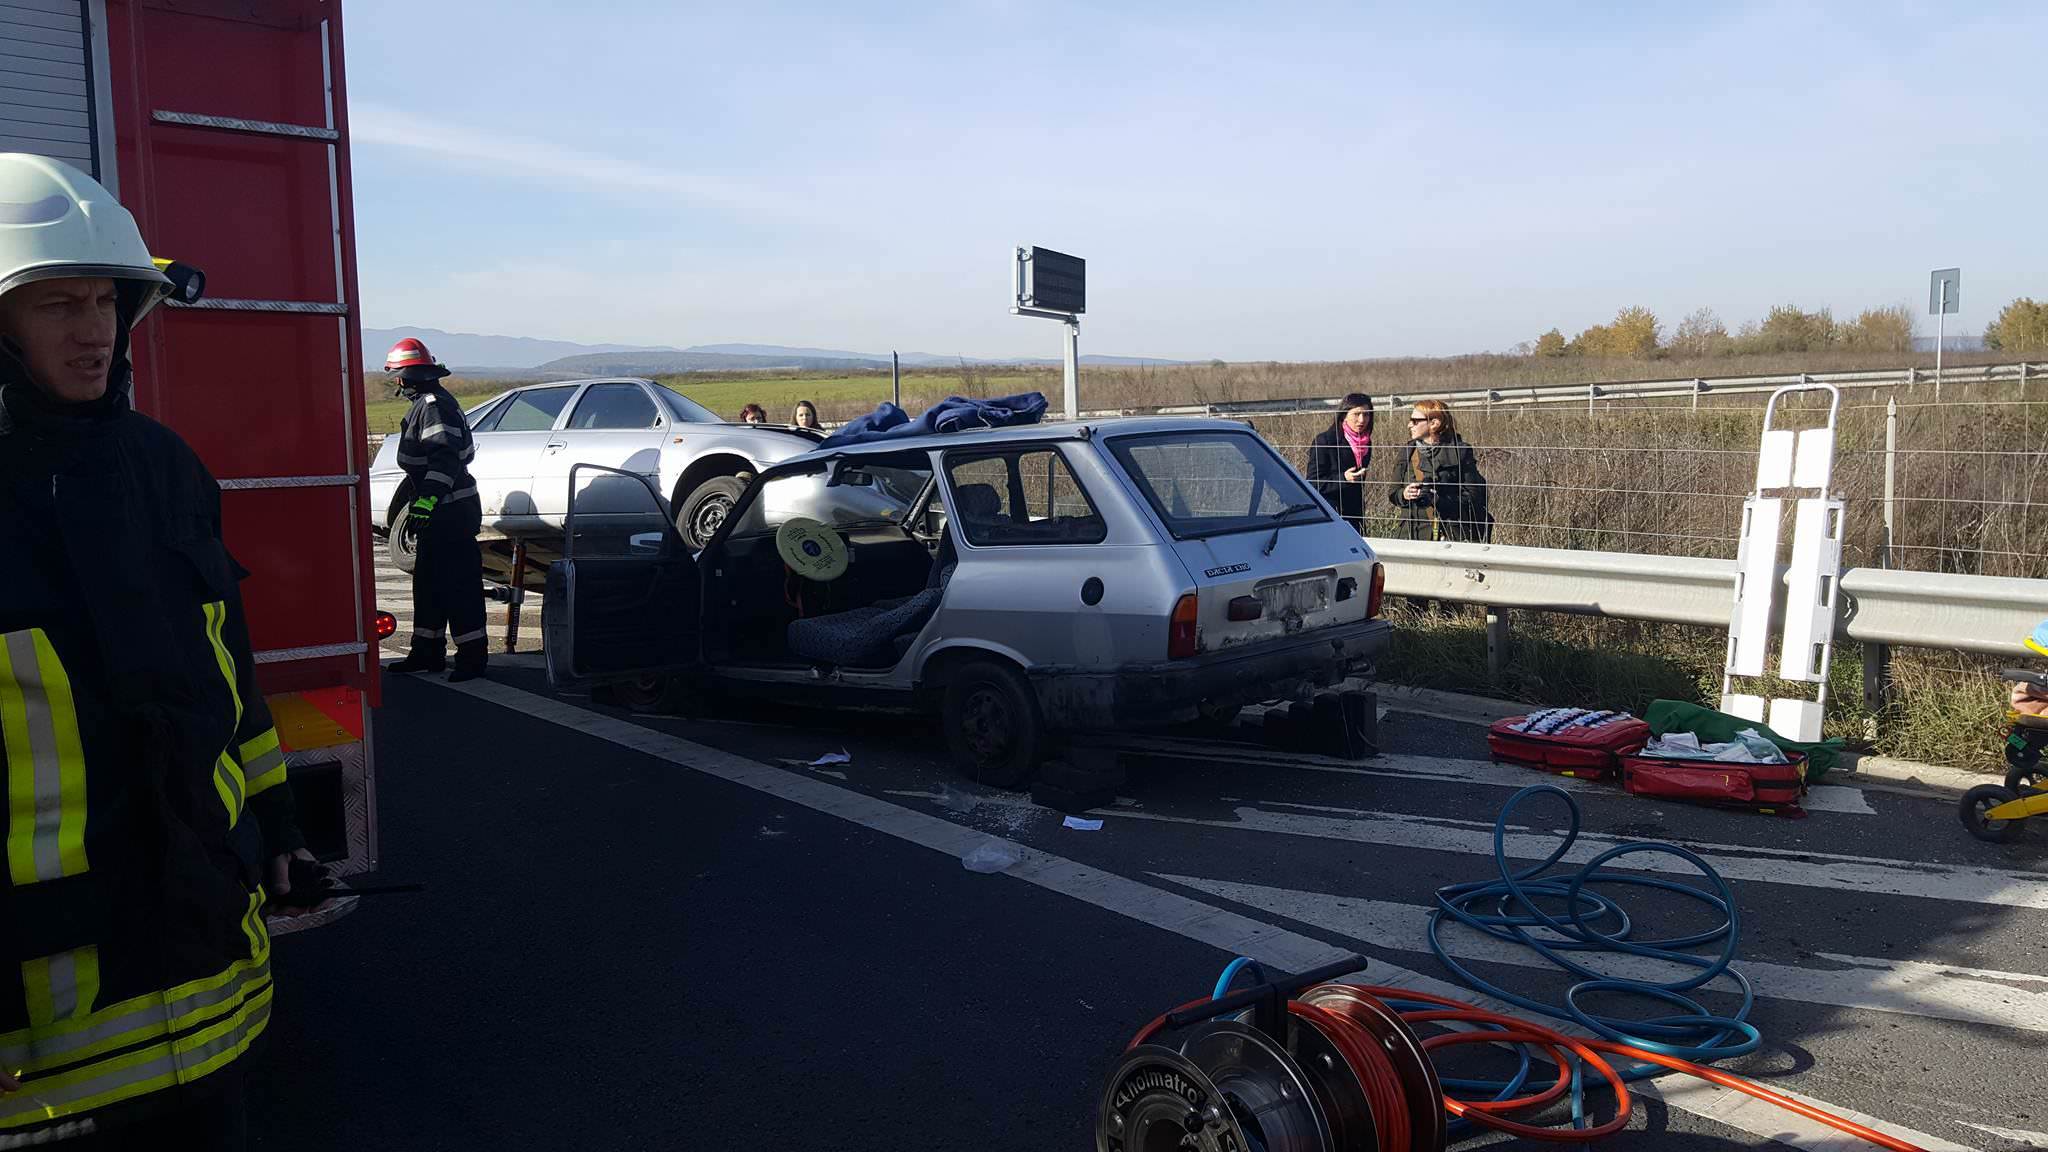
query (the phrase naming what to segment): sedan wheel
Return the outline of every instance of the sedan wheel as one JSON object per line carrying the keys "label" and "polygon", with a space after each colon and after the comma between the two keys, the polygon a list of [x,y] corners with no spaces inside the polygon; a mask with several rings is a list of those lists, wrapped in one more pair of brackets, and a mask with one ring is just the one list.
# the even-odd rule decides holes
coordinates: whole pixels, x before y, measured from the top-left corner
{"label": "sedan wheel", "polygon": [[744,487],[738,477],[713,477],[703,482],[683,500],[676,518],[676,529],[690,548],[701,550],[722,527],[733,509]]}

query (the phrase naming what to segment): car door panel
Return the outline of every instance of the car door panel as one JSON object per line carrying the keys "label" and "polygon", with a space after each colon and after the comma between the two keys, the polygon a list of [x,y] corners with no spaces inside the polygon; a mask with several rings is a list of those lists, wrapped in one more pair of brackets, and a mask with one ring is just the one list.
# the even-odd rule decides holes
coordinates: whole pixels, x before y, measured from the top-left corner
{"label": "car door panel", "polygon": [[[645,477],[660,482],[661,452],[667,424],[644,385],[631,381],[604,381],[591,384],[575,400],[558,431],[542,446],[528,488],[536,517],[549,528],[563,528],[571,498],[569,483],[571,470],[578,465],[592,465]],[[584,505],[578,514],[598,519],[614,513],[606,506]],[[637,422],[637,428],[620,426]]]}

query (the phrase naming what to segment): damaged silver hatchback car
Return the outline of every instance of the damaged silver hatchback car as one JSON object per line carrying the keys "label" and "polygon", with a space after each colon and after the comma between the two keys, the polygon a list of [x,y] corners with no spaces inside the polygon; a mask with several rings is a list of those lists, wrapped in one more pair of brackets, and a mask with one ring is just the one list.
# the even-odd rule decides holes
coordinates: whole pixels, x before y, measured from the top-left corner
{"label": "damaged silver hatchback car", "polygon": [[1025,783],[1055,734],[1217,718],[1253,702],[1292,698],[1369,669],[1391,635],[1380,615],[1382,572],[1372,550],[1252,428],[1236,422],[1177,418],[1127,418],[899,437],[815,451],[766,469],[746,488],[718,534],[693,555],[645,480],[622,471],[571,489],[584,497],[639,487],[645,510],[641,532],[578,531],[572,504],[566,558],[551,567],[544,607],[548,674],[555,685],[587,680],[768,696],[791,703],[900,708],[938,713],[955,759],[969,777],[1003,787]]}

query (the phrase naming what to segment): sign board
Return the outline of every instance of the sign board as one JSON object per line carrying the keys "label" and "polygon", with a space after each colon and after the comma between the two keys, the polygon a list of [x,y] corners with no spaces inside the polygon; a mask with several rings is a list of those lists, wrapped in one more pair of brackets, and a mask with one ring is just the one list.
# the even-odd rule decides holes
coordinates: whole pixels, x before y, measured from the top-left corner
{"label": "sign board", "polygon": [[1954,314],[1959,312],[1960,287],[1960,268],[1934,270],[1930,276],[1930,293],[1928,315]]}
{"label": "sign board", "polygon": [[1041,247],[1025,248],[1021,259],[1023,274],[1018,303],[1020,307],[1077,315],[1086,312],[1085,279],[1085,259]]}

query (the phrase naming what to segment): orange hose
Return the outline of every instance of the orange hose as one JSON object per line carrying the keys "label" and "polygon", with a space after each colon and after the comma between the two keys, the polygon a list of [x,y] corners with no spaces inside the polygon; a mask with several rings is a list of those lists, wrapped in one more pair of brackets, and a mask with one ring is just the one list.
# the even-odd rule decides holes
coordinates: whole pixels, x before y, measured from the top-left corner
{"label": "orange hose", "polygon": [[[1626,1126],[1633,1109],[1626,1083],[1602,1052],[1664,1067],[1745,1094],[1893,1152],[1926,1152],[1916,1145],[1784,1095],[1727,1072],[1636,1047],[1595,1038],[1579,1039],[1523,1019],[1483,1010],[1457,1000],[1397,987],[1350,985],[1356,991],[1379,998],[1437,1005],[1437,1009],[1401,1013],[1408,1023],[1455,1022],[1493,1027],[1435,1035],[1421,1041],[1424,1051],[1467,1044],[1525,1043],[1548,1050],[1560,1072],[1555,1083],[1541,1092],[1509,1101],[1462,1101],[1444,1096],[1444,1109],[1452,1115],[1498,1131],[1542,1142],[1577,1143],[1613,1134]],[[1407,1148],[1412,1126],[1394,1067],[1370,1034],[1340,1011],[1290,1000],[1289,1010],[1319,1029],[1345,1057],[1365,1087],[1380,1131],[1382,1152]],[[1616,1094],[1616,1115],[1607,1122],[1587,1129],[1538,1127],[1502,1115],[1553,1103],[1570,1083],[1562,1051],[1567,1049],[1609,1081]],[[1146,1042],[1165,1028],[1170,1011],[1151,1021],[1133,1037],[1126,1050]],[[1206,998],[1179,1006],[1174,1013],[1207,1003]]]}

